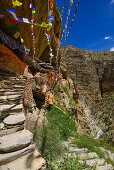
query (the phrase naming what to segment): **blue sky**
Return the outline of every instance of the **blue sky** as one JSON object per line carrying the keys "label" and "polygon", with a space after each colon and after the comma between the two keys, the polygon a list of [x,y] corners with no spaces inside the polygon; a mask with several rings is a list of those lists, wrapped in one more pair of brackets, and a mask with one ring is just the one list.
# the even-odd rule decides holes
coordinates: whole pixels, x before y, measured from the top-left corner
{"label": "blue sky", "polygon": [[[113,50],[114,52],[114,0],[80,0],[80,5],[74,22],[70,33],[67,41],[66,45],[72,45],[78,48],[79,48],[87,50],[100,51],[109,50]],[[63,28],[64,28],[68,11],[69,1],[71,0],[66,0],[66,4],[64,13],[63,24]],[[68,26],[71,22],[72,17],[73,17],[77,2],[78,2],[78,0],[74,0],[74,4],[72,8]],[[56,0],[57,3],[59,8],[61,12],[62,8],[64,0]],[[63,45],[64,43],[64,38],[62,43]]]}

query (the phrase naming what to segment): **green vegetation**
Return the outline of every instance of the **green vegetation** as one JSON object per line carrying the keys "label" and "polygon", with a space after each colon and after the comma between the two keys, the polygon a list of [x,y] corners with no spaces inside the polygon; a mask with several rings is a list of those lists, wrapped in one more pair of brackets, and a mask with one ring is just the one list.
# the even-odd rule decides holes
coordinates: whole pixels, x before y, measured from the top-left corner
{"label": "green vegetation", "polygon": [[[50,124],[53,130],[55,127],[55,129],[58,128],[60,135],[61,139],[63,140],[67,140],[68,138],[69,137],[76,132],[75,122],[73,117],[71,113],[66,110],[65,111],[63,107],[63,110],[67,113],[65,114],[63,114],[63,112],[57,108],[53,106],[48,112],[47,117]],[[61,108],[62,110],[62,107],[60,107]]]}
{"label": "green vegetation", "polygon": [[76,105],[73,99],[69,94],[68,90],[66,86],[62,86],[63,91],[65,92],[69,99],[69,105],[73,107],[76,107]]}
{"label": "green vegetation", "polygon": [[96,170],[96,169],[93,165],[92,167],[87,165],[84,161],[84,163],[79,162],[79,160],[75,158],[71,157],[73,158],[69,157],[68,159],[68,157],[64,157],[61,163],[61,161],[59,162],[54,162],[52,165],[51,161],[49,165],[47,168],[50,170],[81,170],[87,168],[89,170]]}
{"label": "green vegetation", "polygon": [[113,165],[114,165],[114,161],[113,163],[110,159],[106,159],[105,156],[104,152],[100,149],[100,147],[104,147],[104,148],[112,151],[113,152],[114,152],[114,148],[109,146],[105,141],[101,140],[96,140],[89,136],[85,134],[82,135],[76,134],[73,144],[79,147],[80,148],[87,148],[88,150],[88,152],[96,152],[100,158],[102,158],[106,160],[106,162],[111,163]]}
{"label": "green vegetation", "polygon": [[28,112],[33,113],[33,110],[31,106],[29,109],[28,107]]}
{"label": "green vegetation", "polygon": [[68,98],[69,97],[69,93],[67,87],[66,86],[62,86],[63,91],[67,94]]}
{"label": "green vegetation", "polygon": [[52,163],[52,160],[56,159],[63,153],[64,149],[61,143],[62,140],[66,140],[72,135],[76,132],[75,122],[73,117],[72,117],[71,113],[67,111],[64,108],[65,115],[62,111],[63,108],[58,106],[57,107],[59,108],[56,108],[56,106],[53,106],[47,111],[48,127],[41,128],[41,129],[39,128],[35,131],[33,132],[34,136],[34,140],[43,157],[47,160],[47,166],[49,166],[51,160]]}

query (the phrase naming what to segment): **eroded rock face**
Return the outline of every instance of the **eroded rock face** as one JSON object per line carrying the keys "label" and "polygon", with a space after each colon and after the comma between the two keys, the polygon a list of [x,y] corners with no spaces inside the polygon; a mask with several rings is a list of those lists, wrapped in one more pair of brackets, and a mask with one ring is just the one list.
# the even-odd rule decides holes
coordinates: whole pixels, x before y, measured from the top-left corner
{"label": "eroded rock face", "polygon": [[7,71],[7,72],[11,72],[16,74],[23,75],[26,65],[9,49],[3,45],[1,43],[0,46],[0,69]]}
{"label": "eroded rock face", "polygon": [[106,93],[106,92],[110,92],[114,91],[114,83],[113,85],[114,79],[114,52],[95,52],[83,50],[70,46],[69,46],[65,48],[64,59],[67,65],[68,69],[68,75],[74,82],[79,93],[79,97],[82,97],[86,105],[90,105],[93,103],[100,101],[102,95]]}
{"label": "eroded rock face", "polygon": [[[69,46],[65,48],[64,55],[64,59],[67,65],[68,71],[68,76],[73,80],[75,88],[76,93],[74,95],[74,99],[76,103],[77,107],[77,120],[78,130],[81,132],[86,132],[95,131],[94,128],[97,128],[98,132],[96,132],[97,136],[100,131],[99,126],[103,132],[107,132],[108,135],[109,133],[109,139],[111,136],[111,140],[113,140],[112,137],[109,132],[110,132],[109,127],[113,127],[112,121],[113,119],[112,109],[110,109],[110,105],[109,104],[113,102],[113,101],[112,97],[109,102],[107,108],[106,102],[102,101],[102,98],[105,98],[106,95],[109,95],[114,92],[114,52],[105,51],[103,52],[95,52],[91,51],[83,50],[70,46]],[[99,107],[99,114],[98,111],[98,107],[97,102],[100,106],[100,101],[105,108],[103,108]],[[91,116],[91,111],[94,115],[94,118],[92,117]],[[110,126],[106,126],[106,124],[110,124]],[[99,123],[99,120],[101,120],[101,123]],[[103,121],[107,121],[104,124]],[[95,123],[99,125],[97,127]],[[92,109],[90,108],[93,107]]]}
{"label": "eroded rock face", "polygon": [[82,100],[85,104],[86,105],[91,105],[92,102],[99,101],[101,97],[100,90],[98,75],[97,75],[95,66],[92,61],[84,56],[82,50],[71,46],[67,46],[65,50],[65,56],[64,58],[67,65],[68,71],[68,75],[74,82],[76,89],[76,90],[79,94],[79,98],[81,98],[81,102]]}

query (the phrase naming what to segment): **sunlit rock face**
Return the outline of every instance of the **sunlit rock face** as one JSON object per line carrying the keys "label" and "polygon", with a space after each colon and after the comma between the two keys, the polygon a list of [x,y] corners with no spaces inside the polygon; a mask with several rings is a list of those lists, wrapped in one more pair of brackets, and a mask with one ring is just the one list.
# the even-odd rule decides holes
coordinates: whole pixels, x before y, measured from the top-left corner
{"label": "sunlit rock face", "polygon": [[[35,56],[43,60],[43,61],[48,60],[49,60],[50,56],[49,55],[49,47],[47,39],[45,34],[47,31],[47,29],[42,27],[34,26],[35,44],[36,51],[36,55]],[[13,9],[12,0],[1,0],[0,3],[0,14],[5,15],[5,18],[0,19],[0,29],[5,32],[13,38],[14,38],[13,35],[14,35],[16,31],[10,31],[9,28],[11,25],[9,24],[12,19],[7,11],[7,13],[6,14],[3,10],[9,9],[7,10]],[[57,44],[58,46],[59,41],[60,29],[62,24],[61,23],[60,12],[54,0],[54,13],[53,11],[54,18],[53,27],[51,30],[52,47],[54,56],[56,56]],[[41,24],[42,22],[46,22],[47,25],[48,21],[48,5],[47,0],[37,0],[39,1],[33,0],[33,5],[36,9],[36,13],[34,22]],[[20,34],[21,36],[24,40],[26,47],[30,49],[30,54],[33,54],[33,48],[31,32],[31,26],[30,24],[22,23],[18,23]],[[15,7],[16,11],[16,14],[20,19],[24,18],[28,18],[29,21],[31,21],[32,17],[32,12],[30,8],[30,0],[20,0],[18,1],[22,2],[22,6],[18,7]],[[20,42],[20,38],[18,38],[19,43]]]}
{"label": "sunlit rock face", "polygon": [[6,47],[1,44],[0,45],[0,69],[4,70],[4,71],[13,73],[21,75],[25,74],[24,73],[24,69],[25,71],[26,66],[13,52]]}
{"label": "sunlit rock face", "polygon": [[84,101],[85,105],[92,106],[90,105],[101,100],[101,96],[105,95],[106,92],[109,92],[107,93],[114,91],[114,83],[113,85],[114,79],[114,52],[95,52],[91,51],[83,50],[70,46],[69,46],[65,48],[64,59],[67,65],[68,71],[68,75],[74,82],[76,87],[79,94],[79,99],[80,97],[81,101]]}

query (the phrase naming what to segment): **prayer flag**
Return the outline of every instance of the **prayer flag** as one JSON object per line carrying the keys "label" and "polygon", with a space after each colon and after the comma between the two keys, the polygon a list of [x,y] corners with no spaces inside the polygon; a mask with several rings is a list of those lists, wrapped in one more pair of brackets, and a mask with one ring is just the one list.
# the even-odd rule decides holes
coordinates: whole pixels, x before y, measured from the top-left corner
{"label": "prayer flag", "polygon": [[13,5],[14,7],[17,6],[21,6],[23,4],[17,0],[12,0]]}

